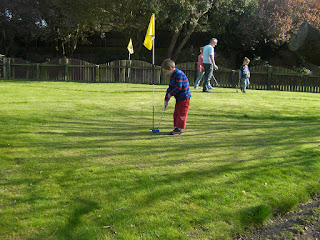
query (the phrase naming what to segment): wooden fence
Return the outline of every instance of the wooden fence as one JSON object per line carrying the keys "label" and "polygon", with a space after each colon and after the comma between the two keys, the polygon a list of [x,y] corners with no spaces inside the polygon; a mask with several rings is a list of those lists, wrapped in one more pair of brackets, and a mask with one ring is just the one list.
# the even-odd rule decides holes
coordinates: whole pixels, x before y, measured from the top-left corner
{"label": "wooden fence", "polygon": [[[169,78],[164,76],[161,72],[160,66],[154,66],[149,63],[137,60],[120,60],[98,65],[75,59],[57,59],[42,63],[31,63],[20,59],[10,58],[4,58],[0,60],[0,79],[9,80],[59,81],[76,81],[105,83],[109,82],[132,83],[163,84],[168,84]],[[320,93],[320,75],[306,75],[300,74],[292,70],[278,67],[264,66],[255,66],[250,68],[251,74],[251,80],[250,89],[290,91],[309,92]],[[237,87],[238,83],[239,70],[234,70],[221,68],[213,73],[218,82],[220,87],[233,88]],[[188,77],[190,84],[193,85],[198,75],[196,62],[177,64],[177,67],[185,72]],[[216,83],[212,80],[210,80],[213,86]]]}

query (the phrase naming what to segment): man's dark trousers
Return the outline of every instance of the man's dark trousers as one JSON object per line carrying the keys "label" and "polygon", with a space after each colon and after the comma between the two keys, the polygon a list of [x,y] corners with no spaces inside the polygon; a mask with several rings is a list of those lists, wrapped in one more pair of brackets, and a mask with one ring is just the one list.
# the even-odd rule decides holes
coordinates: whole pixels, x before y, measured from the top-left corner
{"label": "man's dark trousers", "polygon": [[212,78],[213,72],[213,64],[209,64],[205,63],[203,64],[205,72],[204,75],[203,87],[203,91],[206,92],[209,90],[208,87],[208,83],[211,78]]}

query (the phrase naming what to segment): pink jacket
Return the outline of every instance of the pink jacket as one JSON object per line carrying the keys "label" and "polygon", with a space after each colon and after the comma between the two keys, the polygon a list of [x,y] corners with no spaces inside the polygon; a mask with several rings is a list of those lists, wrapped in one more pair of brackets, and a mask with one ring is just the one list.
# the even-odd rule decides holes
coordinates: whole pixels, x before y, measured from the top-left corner
{"label": "pink jacket", "polygon": [[203,54],[201,53],[198,57],[198,71],[200,72],[204,72],[203,61]]}

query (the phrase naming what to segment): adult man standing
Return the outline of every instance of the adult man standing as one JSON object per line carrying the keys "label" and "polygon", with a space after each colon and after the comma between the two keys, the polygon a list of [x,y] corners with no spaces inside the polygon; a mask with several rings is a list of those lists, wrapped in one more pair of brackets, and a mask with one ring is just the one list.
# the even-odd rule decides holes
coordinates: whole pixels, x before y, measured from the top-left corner
{"label": "adult man standing", "polygon": [[210,41],[210,43],[204,47],[203,54],[203,64],[205,72],[204,76],[203,87],[203,92],[210,92],[208,88],[209,82],[212,77],[213,73],[213,69],[217,70],[218,68],[219,67],[215,64],[214,55],[214,48],[217,44],[218,40],[216,38],[212,38]]}

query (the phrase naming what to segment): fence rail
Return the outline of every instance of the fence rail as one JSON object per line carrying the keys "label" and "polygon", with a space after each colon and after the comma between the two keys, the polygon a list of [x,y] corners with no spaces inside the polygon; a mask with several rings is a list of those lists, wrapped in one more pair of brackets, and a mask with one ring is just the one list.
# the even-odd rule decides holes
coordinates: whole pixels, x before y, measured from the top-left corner
{"label": "fence rail", "polygon": [[[56,81],[78,81],[104,83],[112,82],[133,83],[162,84],[168,84],[169,78],[161,74],[161,68],[146,62],[137,60],[120,60],[98,65],[81,60],[75,59],[56,59],[43,63],[33,63],[14,58],[3,58],[0,62],[0,79],[11,80]],[[265,66],[255,66],[250,68],[251,74],[251,80],[250,89],[290,91],[309,92],[320,93],[320,75],[307,75],[301,74],[289,69],[277,67]],[[233,88],[237,87],[239,70],[234,70],[221,68],[214,73],[220,87]],[[185,72],[188,77],[190,84],[193,85],[198,75],[196,62],[177,64],[177,67]],[[216,83],[212,80],[212,84]]]}

